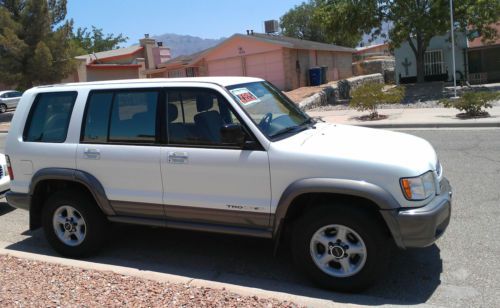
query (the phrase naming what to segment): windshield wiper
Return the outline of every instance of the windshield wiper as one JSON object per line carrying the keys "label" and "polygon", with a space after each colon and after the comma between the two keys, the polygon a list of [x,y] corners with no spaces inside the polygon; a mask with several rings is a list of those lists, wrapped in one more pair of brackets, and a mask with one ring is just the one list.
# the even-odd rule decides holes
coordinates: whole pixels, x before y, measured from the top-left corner
{"label": "windshield wiper", "polygon": [[316,122],[313,118],[309,117],[309,118],[302,122],[301,124],[284,128],[269,136],[270,137],[272,138],[281,135],[294,131],[298,132],[306,129],[310,127],[315,128],[313,125],[317,123]]}
{"label": "windshield wiper", "polygon": [[292,126],[284,128],[269,136],[271,137],[271,138],[288,133],[293,131],[298,132],[304,130],[308,128],[308,126],[304,126],[304,124],[299,125],[293,126]]}
{"label": "windshield wiper", "polygon": [[307,119],[298,126],[303,126],[307,124],[313,125],[317,123],[316,122],[312,117],[310,117]]}

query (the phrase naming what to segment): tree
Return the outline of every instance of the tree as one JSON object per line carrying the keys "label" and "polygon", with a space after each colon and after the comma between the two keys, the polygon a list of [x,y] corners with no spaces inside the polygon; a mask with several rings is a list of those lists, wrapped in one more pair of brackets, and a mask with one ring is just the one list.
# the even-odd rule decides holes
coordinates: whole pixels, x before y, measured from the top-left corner
{"label": "tree", "polygon": [[66,0],[0,0],[0,82],[10,85],[16,85],[21,89],[29,88],[35,85],[57,82],[69,75],[73,71],[75,64],[73,58],[76,54],[70,39],[72,32],[73,24],[71,20],[65,22],[66,12]]}
{"label": "tree", "polygon": [[280,25],[282,32],[285,36],[314,41],[323,42],[327,41],[322,24],[320,22],[316,13],[319,1],[311,0],[308,2],[304,2],[301,4],[296,6],[280,18]]}
{"label": "tree", "polygon": [[[424,56],[432,37],[446,34],[450,28],[450,16],[449,0],[325,0],[322,10],[327,17],[326,32],[343,31],[355,31],[369,33],[376,36],[381,34],[382,23],[392,23],[392,28],[389,32],[392,47],[398,48],[403,42],[408,42],[415,56],[417,68],[417,82],[424,82]],[[485,40],[491,40],[499,35],[495,29],[489,26],[500,19],[500,0],[454,0],[455,30],[469,34],[475,32],[481,34]]]}
{"label": "tree", "polygon": [[87,28],[78,28],[77,31],[73,34],[73,38],[78,46],[81,47],[84,53],[90,54],[91,53],[105,51],[118,48],[120,43],[124,43],[129,39],[122,34],[116,36],[112,34],[108,34],[104,35],[103,30],[92,25],[90,32]]}
{"label": "tree", "polygon": [[337,31],[327,31],[325,20],[329,17],[325,9],[326,0],[310,0],[308,1],[296,6],[288,11],[287,13],[280,18],[280,26],[282,30],[282,34],[291,37],[308,40],[345,46],[353,47],[357,45],[361,39],[362,35],[361,31],[345,31],[341,30]]}

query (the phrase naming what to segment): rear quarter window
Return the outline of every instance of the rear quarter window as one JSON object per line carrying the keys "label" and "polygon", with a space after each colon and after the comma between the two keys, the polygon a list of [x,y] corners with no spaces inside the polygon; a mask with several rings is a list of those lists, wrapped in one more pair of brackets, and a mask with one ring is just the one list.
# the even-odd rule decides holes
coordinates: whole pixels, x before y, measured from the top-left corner
{"label": "rear quarter window", "polygon": [[37,95],[30,111],[25,127],[23,135],[23,140],[29,142],[63,143],[66,139],[70,120],[78,92],[52,92],[50,93],[41,93]]}

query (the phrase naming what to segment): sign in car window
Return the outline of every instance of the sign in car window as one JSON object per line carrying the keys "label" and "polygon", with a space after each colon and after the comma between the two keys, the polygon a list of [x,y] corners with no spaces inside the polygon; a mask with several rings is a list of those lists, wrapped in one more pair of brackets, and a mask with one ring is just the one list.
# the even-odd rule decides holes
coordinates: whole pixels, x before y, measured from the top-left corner
{"label": "sign in car window", "polygon": [[239,102],[245,106],[256,103],[260,102],[260,99],[248,89],[246,88],[236,88],[229,91],[239,100]]}

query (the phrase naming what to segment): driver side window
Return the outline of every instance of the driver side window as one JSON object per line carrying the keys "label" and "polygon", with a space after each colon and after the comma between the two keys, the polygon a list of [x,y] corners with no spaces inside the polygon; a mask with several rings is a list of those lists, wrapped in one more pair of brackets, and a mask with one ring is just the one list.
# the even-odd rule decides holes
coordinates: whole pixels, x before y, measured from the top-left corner
{"label": "driver side window", "polygon": [[221,134],[221,130],[225,125],[232,124],[241,124],[237,117],[230,109],[226,100],[219,94],[213,90],[195,89],[179,89],[167,91],[167,133],[169,144],[194,146],[198,145],[219,146],[225,145],[222,141]]}

